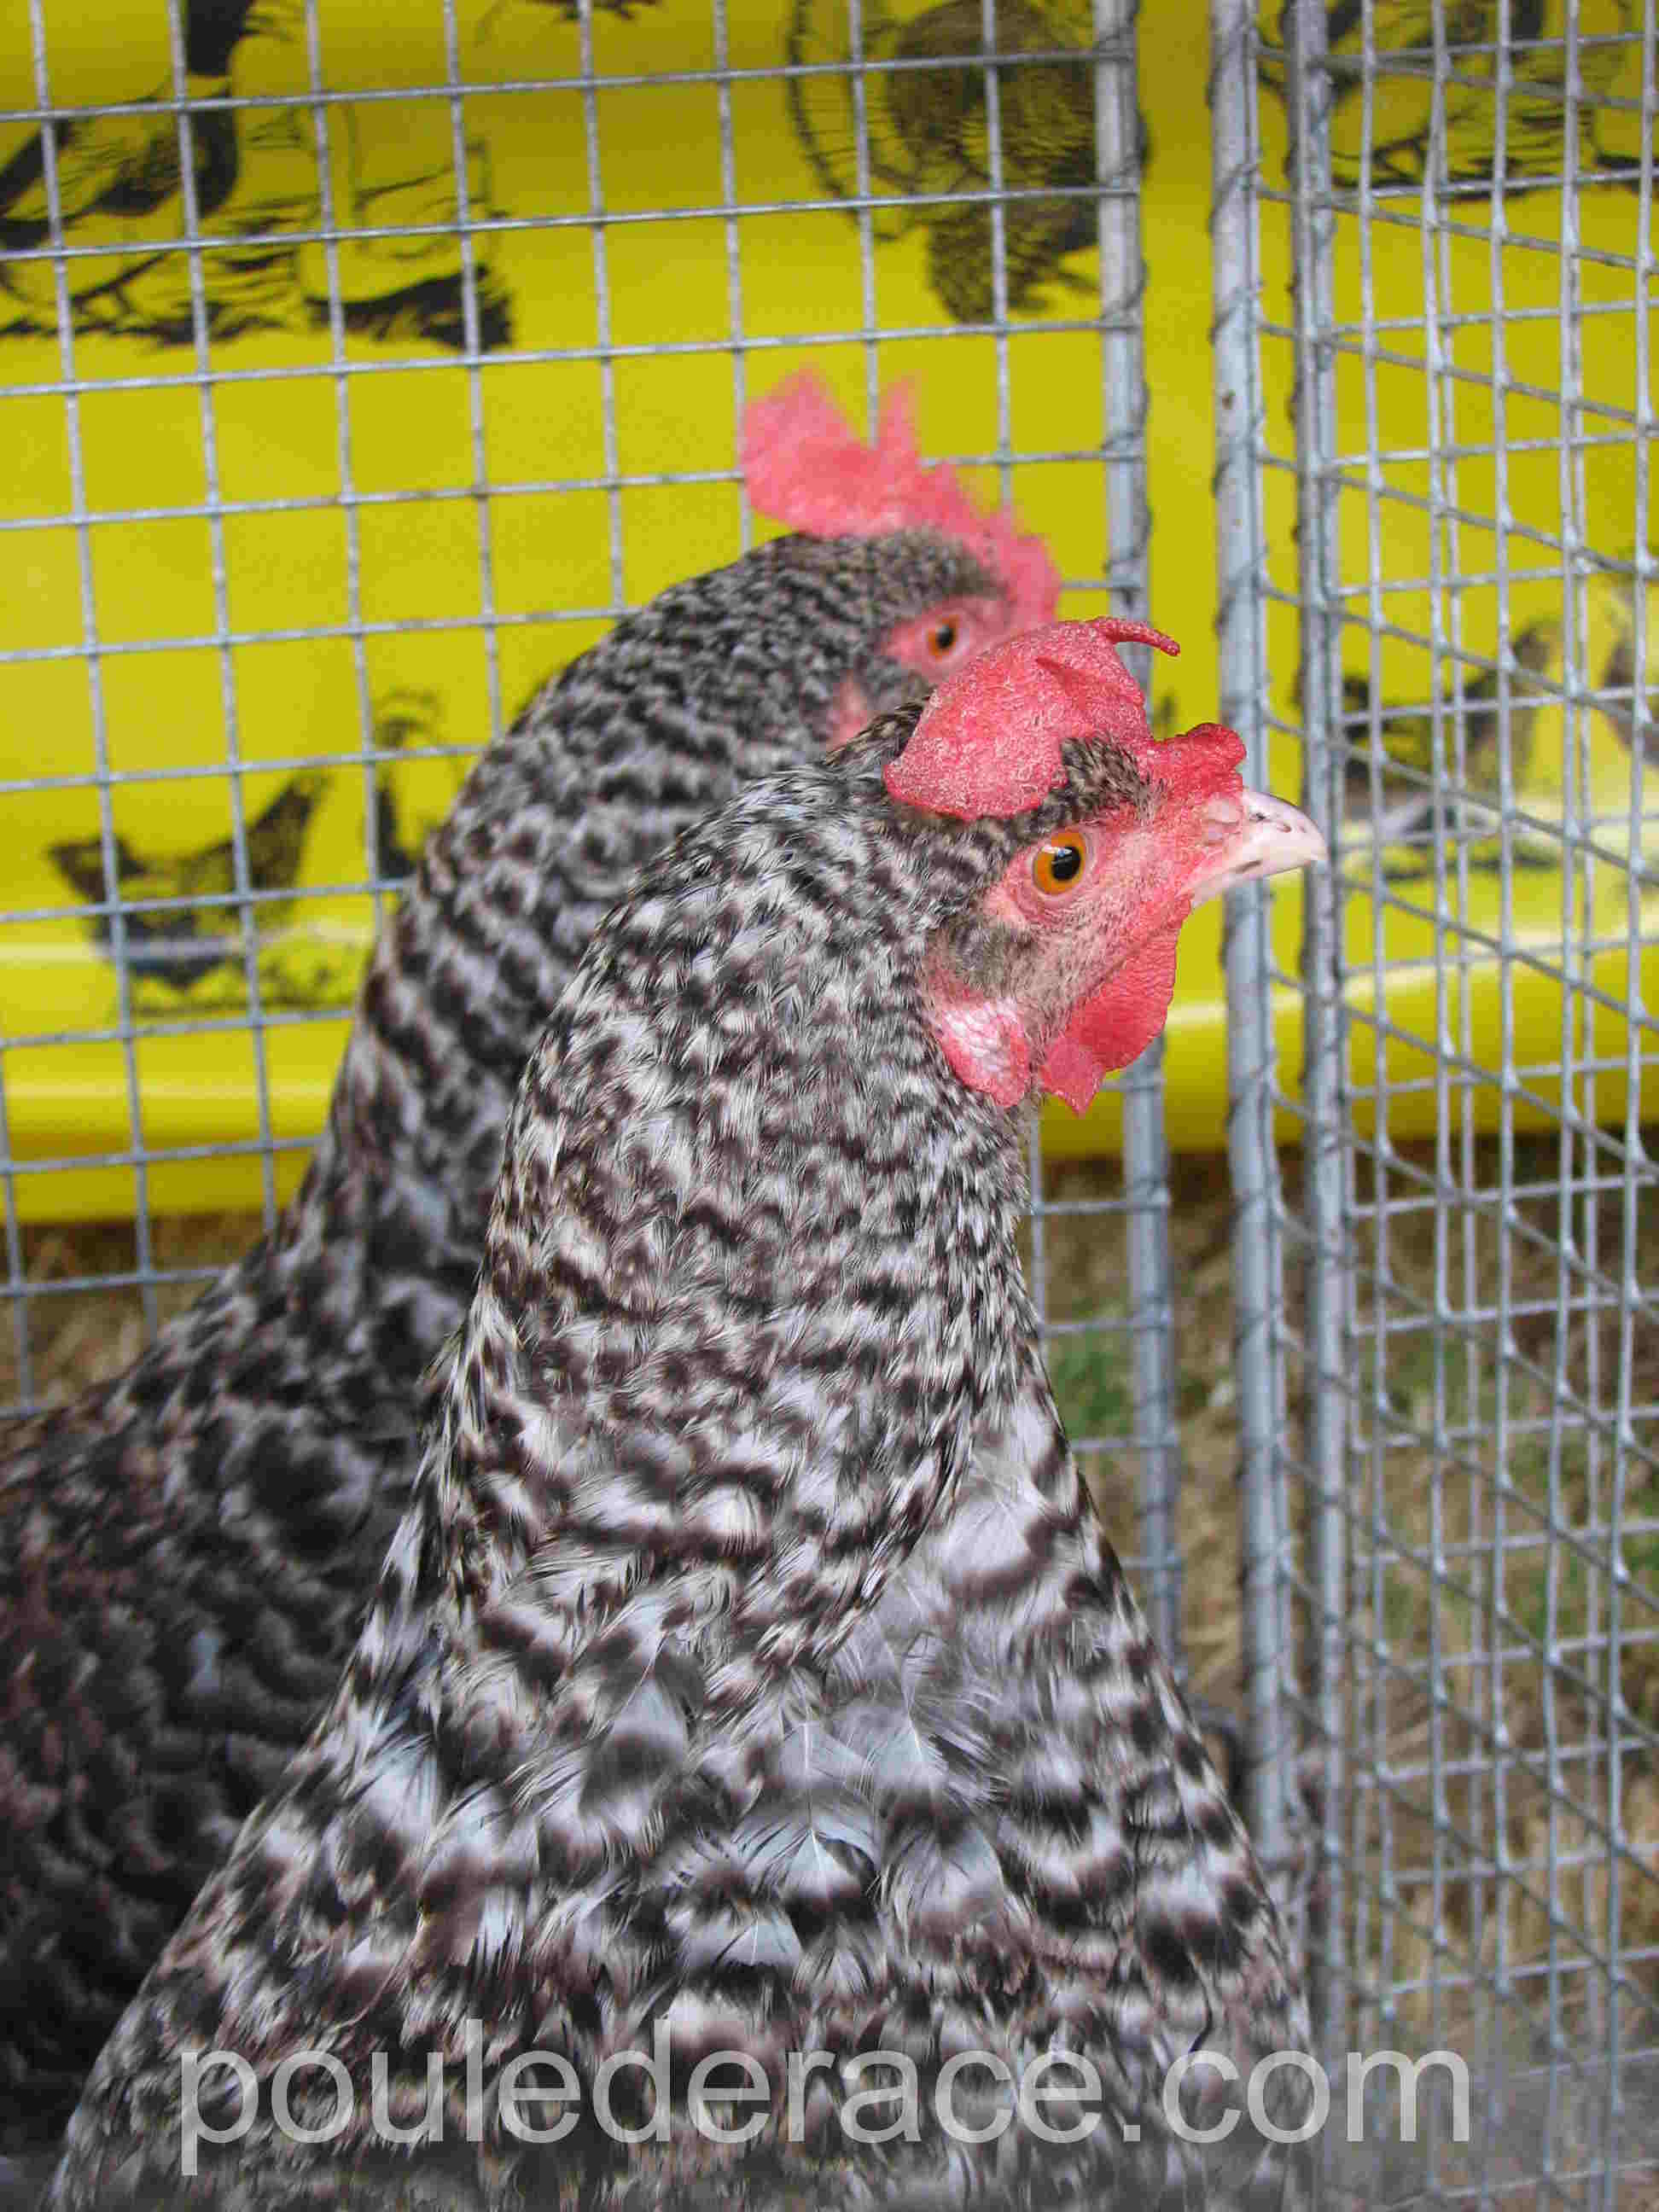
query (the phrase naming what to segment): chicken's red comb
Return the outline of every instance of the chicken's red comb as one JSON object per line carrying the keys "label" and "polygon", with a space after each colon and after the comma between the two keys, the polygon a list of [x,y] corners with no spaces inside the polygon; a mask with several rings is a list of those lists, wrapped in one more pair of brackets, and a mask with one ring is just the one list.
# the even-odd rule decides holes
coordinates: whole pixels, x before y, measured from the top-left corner
{"label": "chicken's red comb", "polygon": [[1061,580],[1042,538],[1019,532],[1006,513],[982,514],[948,465],[925,463],[916,446],[910,396],[903,387],[890,389],[882,399],[876,442],[867,447],[841,416],[823,384],[808,372],[792,380],[748,408],[742,431],[742,467],[750,497],[757,510],[797,530],[820,536],[875,535],[902,529],[932,529],[963,543],[1001,580],[1013,615],[1022,628],[1053,621]]}
{"label": "chicken's red comb", "polygon": [[902,803],[964,819],[1017,815],[1038,805],[1063,777],[1062,745],[1104,735],[1129,754],[1140,773],[1172,789],[1233,783],[1245,749],[1235,733],[1218,725],[1204,726],[1161,744],[1154,738],[1142,696],[1115,647],[1119,641],[1141,642],[1178,654],[1176,641],[1146,623],[1101,617],[1089,622],[1052,623],[995,645],[937,689],[903,751],[884,772],[889,793]]}

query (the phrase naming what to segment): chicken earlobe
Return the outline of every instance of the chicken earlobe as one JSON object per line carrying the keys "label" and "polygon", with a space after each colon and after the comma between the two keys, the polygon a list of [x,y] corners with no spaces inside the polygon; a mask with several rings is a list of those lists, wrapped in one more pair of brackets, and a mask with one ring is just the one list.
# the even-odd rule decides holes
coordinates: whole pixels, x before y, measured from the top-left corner
{"label": "chicken earlobe", "polygon": [[[1078,1011],[1043,1062],[1039,1082],[1081,1115],[1108,1074],[1131,1065],[1163,1030],[1174,996],[1181,921],[1152,935],[1115,969],[1107,987]],[[1308,817],[1289,804],[1246,787],[1233,797],[1210,799],[1204,807],[1205,845],[1186,891],[1181,915],[1244,883],[1297,870],[1326,857],[1325,840]],[[1188,737],[1206,737],[1215,726],[1206,726]]]}
{"label": "chicken earlobe", "polygon": [[952,1073],[1003,1109],[1012,1109],[1024,1097],[1030,1085],[1030,1056],[1018,1003],[1012,995],[983,995],[942,956],[930,963],[926,980],[928,1020]]}
{"label": "chicken earlobe", "polygon": [[[1300,868],[1325,855],[1322,836],[1295,807],[1237,785],[1234,788],[1176,793],[1149,780],[1138,804],[1115,808],[1085,826],[1090,842],[1082,885],[1063,912],[1045,913],[1030,887],[1030,853],[1021,852],[981,907],[977,926],[950,929],[927,970],[928,1020],[958,1079],[1006,1109],[1033,1086],[1061,1097],[1081,1115],[1108,1074],[1132,1064],[1163,1030],[1175,990],[1179,931],[1195,907],[1237,884]],[[1098,985],[1078,1004],[1077,977],[1099,976]]]}

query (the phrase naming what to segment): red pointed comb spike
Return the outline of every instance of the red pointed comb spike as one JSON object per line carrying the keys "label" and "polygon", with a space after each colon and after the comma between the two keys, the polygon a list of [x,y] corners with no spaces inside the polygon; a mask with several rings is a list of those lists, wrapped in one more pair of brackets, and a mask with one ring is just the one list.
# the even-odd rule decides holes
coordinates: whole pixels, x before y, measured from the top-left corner
{"label": "red pointed comb spike", "polygon": [[1113,643],[1132,642],[1147,644],[1173,657],[1179,657],[1181,647],[1176,640],[1149,623],[1127,618],[1096,617],[1088,624],[1089,628]]}
{"label": "red pointed comb spike", "polygon": [[1147,625],[1102,617],[1091,622],[1049,624],[995,646],[934,692],[902,756],[884,771],[889,794],[900,802],[963,819],[1013,816],[1038,804],[1063,776],[1062,746],[1104,734],[1123,746],[1144,769],[1158,756],[1141,694],[1115,650],[1117,642],[1146,642],[1174,655],[1180,650],[1175,641]]}
{"label": "red pointed comb spike", "polygon": [[1230,726],[1206,722],[1167,739],[1158,748],[1158,769],[1164,781],[1172,786],[1192,785],[1238,769],[1244,760],[1246,750],[1243,738]]}
{"label": "red pointed comb spike", "polygon": [[744,484],[757,511],[793,529],[820,536],[872,536],[902,529],[930,529],[960,541],[1000,580],[1012,616],[1023,626],[1052,623],[1060,590],[1060,575],[1042,538],[1018,532],[1009,514],[981,512],[951,467],[925,462],[916,446],[912,401],[907,387],[894,387],[883,396],[876,443],[866,445],[841,415],[822,380],[807,372],[789,380],[746,410],[740,442]]}
{"label": "red pointed comb spike", "polygon": [[[1117,686],[1125,700],[1132,702],[1141,721],[1146,722],[1145,702],[1138,684],[1115,651],[1097,659],[1091,656],[1086,667],[1074,667],[1069,661],[1049,653],[1040,656],[1036,662],[1075,700],[1079,713],[1086,715],[1095,711],[1096,687],[1103,684]],[[1146,624],[1099,617],[1088,626],[1104,643],[1113,647],[1121,642],[1138,642],[1154,646],[1176,657],[1181,648],[1173,639]]]}

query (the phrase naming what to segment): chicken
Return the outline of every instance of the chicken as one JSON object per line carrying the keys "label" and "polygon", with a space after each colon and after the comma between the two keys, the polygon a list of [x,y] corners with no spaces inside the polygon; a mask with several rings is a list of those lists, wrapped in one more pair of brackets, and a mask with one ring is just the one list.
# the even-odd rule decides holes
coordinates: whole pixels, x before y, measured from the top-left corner
{"label": "chicken", "polygon": [[[1279,2202],[1286,2153],[1241,2121],[1207,2159],[1163,2117],[1165,2072],[1196,2050],[1248,2071],[1307,2033],[1283,1933],[1243,1831],[1095,1516],[1058,1417],[1015,1243],[1024,1203],[1020,1109],[1043,1091],[1079,1109],[1164,1026],[1180,927],[1196,901],[1323,852],[1306,819],[1240,787],[1238,739],[1212,725],[1158,746],[1115,641],[1169,643],[1140,623],[1054,624],[995,648],[917,708],[881,716],[844,760],[775,775],[684,837],[599,927],[519,1086],[477,1285],[368,1620],[323,1719],[203,1893],[97,2063],[45,2212],[150,2200],[193,2160],[204,2203],[260,2207],[371,2175],[390,2204],[428,2201],[425,2160],[374,2169],[375,2106],[407,2132],[445,2104],[443,2203],[732,2207]],[[986,2062],[1017,2078],[1051,2048],[1089,2060],[1107,2124],[1057,2147],[1021,2120],[995,2140],[953,2139],[935,2101],[946,2061],[980,2053],[949,2085],[964,2124],[993,2124]],[[860,2146],[839,2122],[872,2051],[897,2054],[919,2085],[916,2136]],[[655,2139],[620,2145],[605,2132],[599,2070],[623,2051],[659,2052],[667,2087]],[[574,2124],[556,2148],[530,2150],[500,2117],[532,2051],[562,2060]],[[199,2128],[181,2086],[212,2051],[238,2055],[245,2129],[222,2081]],[[332,2076],[283,2077],[304,2142],[272,2118],[273,2069],[296,2051],[328,2052]],[[1259,2085],[1275,2126],[1297,2126],[1308,2083],[1287,2069]],[[692,2114],[702,2089],[753,2142],[724,2148]],[[793,2130],[788,2117],[790,2053],[823,2055]],[[1190,2077],[1206,2128],[1230,2100],[1208,2061]],[[610,2117],[642,2123],[637,2081]],[[723,2104],[738,2068],[756,2112]]]}
{"label": "chicken", "polygon": [[550,684],[477,765],[374,955],[323,1135],[302,1188],[270,1237],[214,1285],[122,1378],[0,1437],[0,2039],[5,2144],[54,2136],[99,2046],[198,1888],[308,1729],[349,1652],[410,1481],[423,1370],[466,1313],[514,1084],[594,925],[645,858],[750,777],[812,757],[1006,633],[1052,615],[1058,580],[1040,544],[980,514],[946,471],[923,467],[901,410],[889,410],[873,454],[841,428],[821,394],[797,386],[762,404],[750,418],[746,464],[762,510],[808,528],[663,593]]}

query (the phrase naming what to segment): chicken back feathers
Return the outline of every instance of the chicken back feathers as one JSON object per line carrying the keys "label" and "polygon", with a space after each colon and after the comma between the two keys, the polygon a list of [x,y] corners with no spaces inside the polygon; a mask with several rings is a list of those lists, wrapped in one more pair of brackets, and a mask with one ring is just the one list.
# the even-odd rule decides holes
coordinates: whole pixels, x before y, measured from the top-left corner
{"label": "chicken back feathers", "polygon": [[[1084,822],[1110,876],[1110,843],[1158,834],[1161,793],[1128,751],[1102,737],[1068,745],[1055,787],[1017,817],[964,822],[895,802],[882,780],[914,737],[914,707],[884,718],[845,758],[775,775],[686,834],[600,927],[531,1060],[507,1136],[471,1305],[448,1362],[409,1510],[330,1705],[216,1874],[99,2059],[47,2203],[49,2212],[177,2200],[256,2208],[325,2203],[665,2208],[1282,2204],[1309,2083],[1292,2066],[1259,2081],[1275,2139],[1233,2110],[1262,2059],[1305,2045],[1305,2019],[1285,1937],[1236,1814],[1102,1534],[1058,1419],[1015,1242],[1024,1201],[1019,1123],[939,1050],[929,978],[940,948],[981,982],[964,948],[1012,930],[994,905],[1016,863],[1042,858]],[[1048,2130],[997,2119],[995,2075],[977,2057],[946,2130],[936,2098],[952,2059],[976,2052],[1015,2081],[1049,2051],[1085,2056],[1096,2070],[1096,2126],[1055,2077]],[[575,2089],[568,2130],[546,2148],[527,2144],[504,2108],[513,2082],[557,2062]],[[181,2184],[183,2081],[211,2050],[235,2052],[247,2070],[201,2106]],[[753,2109],[726,2102],[731,2057],[699,2118],[691,2071],[712,2052],[738,2055]],[[913,2071],[921,2102],[844,2125],[854,2094]],[[1004,944],[998,972],[1018,1004],[1045,944]],[[613,2063],[660,2054],[662,2106]],[[1073,970],[1091,994],[1109,981],[1114,954],[1091,950]],[[1203,2053],[1170,2121],[1162,2093],[1170,2067]],[[285,2055],[326,2052],[272,2101]],[[1208,733],[1212,762],[1231,763],[1224,733]]]}
{"label": "chicken back feathers", "polygon": [[649,854],[751,777],[814,757],[855,720],[923,696],[941,669],[1029,615],[1030,549],[1012,582],[994,568],[996,534],[970,548],[933,528],[878,526],[851,504],[835,538],[788,537],[660,595],[555,679],[477,763],[375,949],[320,1142],[302,1188],[271,1233],[115,1382],[0,1433],[0,2147],[54,2136],[108,2030],[247,1814],[277,1778],[336,1680],[408,1492],[422,1409],[421,1374],[466,1312],[514,1084],[592,927]]}

